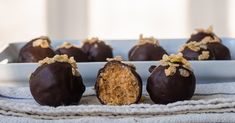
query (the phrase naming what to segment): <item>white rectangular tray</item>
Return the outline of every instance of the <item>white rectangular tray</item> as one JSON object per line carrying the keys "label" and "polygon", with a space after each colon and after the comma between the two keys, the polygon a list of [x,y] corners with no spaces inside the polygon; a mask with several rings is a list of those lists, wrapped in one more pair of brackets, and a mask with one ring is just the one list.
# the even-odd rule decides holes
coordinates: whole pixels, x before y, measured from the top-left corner
{"label": "white rectangular tray", "polygon": [[[232,60],[210,61],[190,61],[196,77],[198,83],[222,82],[235,81],[235,39],[231,38],[222,38],[223,44],[227,46],[230,50],[232,58]],[[26,43],[10,43],[0,54],[0,61],[6,60],[9,62],[6,64],[0,64],[0,84],[25,85],[27,85],[27,82],[30,75],[37,67],[39,65],[36,63],[13,63],[16,61],[20,48]],[[93,86],[96,79],[97,73],[100,68],[104,66],[105,62],[90,62],[84,63],[78,63],[78,68],[83,78],[84,82],[86,86]],[[136,42],[136,40],[108,40],[107,43],[113,47],[114,56],[119,55],[123,57],[125,61],[128,59],[127,56],[129,50]],[[186,39],[160,39],[160,44],[169,54],[173,53],[177,53],[180,46],[186,42]],[[145,83],[149,75],[148,68],[152,65],[157,65],[159,61],[141,61],[137,62],[132,62],[136,67],[137,71],[141,76],[144,83]],[[52,45],[55,49],[59,45],[65,41],[52,41]],[[82,42],[74,40],[69,42],[79,45]]]}

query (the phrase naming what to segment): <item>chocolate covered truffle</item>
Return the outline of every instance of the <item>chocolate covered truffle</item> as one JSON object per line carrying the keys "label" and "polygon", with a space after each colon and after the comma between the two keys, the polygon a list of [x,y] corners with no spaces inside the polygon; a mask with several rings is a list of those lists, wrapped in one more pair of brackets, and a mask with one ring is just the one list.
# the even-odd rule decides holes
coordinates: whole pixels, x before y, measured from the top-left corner
{"label": "chocolate covered truffle", "polygon": [[37,38],[32,40],[26,44],[26,45],[22,47],[19,53],[18,60],[18,62],[38,62],[38,61],[43,59],[47,57],[52,57],[56,54],[55,53],[51,47],[50,44],[51,42],[49,38],[44,36]]}
{"label": "chocolate covered truffle", "polygon": [[72,43],[66,42],[65,42],[60,46],[59,47],[56,51],[55,50],[56,54],[64,55],[63,54],[69,55],[67,56],[72,57],[74,57],[75,61],[78,62],[88,62],[88,55],[87,57],[86,53],[83,52],[82,49],[76,46],[71,44]]}
{"label": "chocolate covered truffle", "polygon": [[150,67],[150,70],[151,74],[148,79],[147,82],[146,88],[152,101],[157,104],[166,104],[178,101],[187,100],[188,100],[193,96],[195,89],[196,84],[196,80],[193,72],[188,61],[187,60],[183,58],[181,53],[177,54],[179,55],[173,55],[167,56],[169,55],[164,55],[161,61],[159,66],[155,67],[154,66]]}
{"label": "chocolate covered truffle", "polygon": [[194,42],[204,42],[204,44],[208,46],[206,47],[214,54],[215,60],[229,60],[231,59],[231,55],[229,50],[226,46],[221,43],[222,42],[220,38],[216,35],[215,34],[213,31],[213,29],[211,25],[208,29],[196,29],[196,32],[191,35],[190,39],[188,39],[187,43]]}
{"label": "chocolate covered truffle", "polygon": [[83,83],[82,78],[77,69],[76,61],[75,61],[73,57],[68,58],[68,56],[66,55],[56,55],[52,58],[46,58],[38,62],[42,64],[31,74],[29,82],[30,88],[31,93],[36,102],[37,102],[42,105],[55,106],[65,105],[78,104],[85,90],[85,87]]}
{"label": "chocolate covered truffle", "polygon": [[158,40],[152,37],[148,38],[144,38],[141,34],[138,42],[135,46],[131,48],[128,54],[129,60],[132,61],[153,61],[160,60],[164,54],[168,54],[167,53],[159,44]]}
{"label": "chocolate covered truffle", "polygon": [[86,39],[83,43],[81,49],[85,52],[88,57],[89,61],[94,62],[99,62],[106,61],[106,58],[112,58],[113,56],[112,49],[109,45],[105,44],[105,42],[100,40],[97,38],[90,38]]}
{"label": "chocolate covered truffle", "polygon": [[136,103],[140,100],[142,93],[142,81],[139,75],[136,73],[135,68],[133,65],[122,63],[120,57],[117,57],[113,59],[108,59],[108,61],[105,65],[104,67],[99,70],[95,86],[97,96],[99,100],[102,104],[115,105],[127,105],[131,104]]}
{"label": "chocolate covered truffle", "polygon": [[193,41],[195,42],[190,42],[186,44],[185,44],[180,48],[179,52],[180,52],[184,55],[182,56],[188,60],[214,60],[215,58],[213,52],[210,51],[207,47],[206,43],[202,42],[204,41],[199,42]]}

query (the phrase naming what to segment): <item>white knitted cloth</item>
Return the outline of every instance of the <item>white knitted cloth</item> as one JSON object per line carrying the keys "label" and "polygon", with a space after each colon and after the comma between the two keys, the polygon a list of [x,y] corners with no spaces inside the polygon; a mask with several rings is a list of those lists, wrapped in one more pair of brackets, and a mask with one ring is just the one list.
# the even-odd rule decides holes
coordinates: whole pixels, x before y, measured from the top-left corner
{"label": "white knitted cloth", "polygon": [[47,121],[48,122],[60,121],[61,122],[65,121],[96,122],[133,122],[137,121],[142,122],[151,122],[155,121],[160,122],[203,122],[201,121],[210,122],[235,122],[235,83],[228,83],[200,84],[197,86],[195,94],[192,100],[175,102],[167,105],[159,105],[153,104],[145,90],[145,88],[143,94],[145,98],[140,104],[127,105],[123,106],[113,106],[101,105],[98,101],[92,88],[87,88],[80,102],[80,105],[72,106],[60,106],[55,108],[47,106],[41,106],[34,101],[29,91],[29,87],[0,87],[0,94],[1,94],[7,97],[0,97],[0,122],[20,122],[18,121],[26,122],[26,121],[30,122],[34,121],[39,122]]}

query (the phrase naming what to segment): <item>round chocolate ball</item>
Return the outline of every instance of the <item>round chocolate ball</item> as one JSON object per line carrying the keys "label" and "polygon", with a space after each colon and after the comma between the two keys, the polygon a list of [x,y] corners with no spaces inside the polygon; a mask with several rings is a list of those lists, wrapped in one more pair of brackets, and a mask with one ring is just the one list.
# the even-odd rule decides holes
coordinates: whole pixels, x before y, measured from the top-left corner
{"label": "round chocolate ball", "polygon": [[112,48],[103,41],[101,41],[97,38],[90,38],[92,39],[88,39],[84,41],[82,47],[81,47],[84,52],[85,52],[88,57],[89,61],[94,62],[99,62],[106,61],[107,58],[111,58],[113,57]]}
{"label": "round chocolate ball", "polygon": [[38,61],[43,59],[47,57],[52,57],[56,54],[55,53],[51,47],[50,45],[50,41],[48,37],[43,36],[32,40],[22,47],[19,53],[18,58],[18,62],[22,63],[27,62],[38,62]]}
{"label": "round chocolate ball", "polygon": [[131,48],[128,54],[128,57],[130,61],[153,61],[160,60],[164,54],[168,54],[167,53],[159,44],[157,40],[152,37],[148,38],[143,38],[143,37],[141,34],[138,44]]}
{"label": "round chocolate ball", "polygon": [[130,61],[153,61],[160,60],[163,55],[168,53],[160,46],[158,46],[148,43],[138,46],[134,46],[129,52],[128,56]]}
{"label": "round chocolate ball", "polygon": [[170,60],[162,64],[157,67],[151,67],[150,72],[152,73],[151,74],[148,79],[147,82],[146,88],[152,101],[157,104],[166,104],[178,101],[187,100],[188,100],[193,96],[195,89],[196,84],[196,80],[193,72],[185,67],[185,64],[178,60],[176,60],[174,63],[174,59],[177,59],[176,57],[174,58],[170,58]]}
{"label": "round chocolate ball", "polygon": [[104,67],[99,70],[95,86],[96,92],[97,97],[102,104],[113,105],[129,105],[134,103],[138,103],[141,97],[142,93],[142,81],[140,77],[136,72],[134,67],[128,64],[123,63],[115,58],[116,59],[111,59],[106,63]]}
{"label": "round chocolate ball", "polygon": [[56,51],[55,50],[56,54],[62,55],[65,54],[69,56],[70,57],[74,57],[75,61],[78,62],[88,62],[89,60],[88,61],[88,56],[83,52],[81,48],[75,46],[67,42],[64,42]]}
{"label": "round chocolate ball", "polygon": [[231,60],[231,56],[230,52],[228,48],[222,44],[217,42],[213,43],[208,43],[207,46],[209,50],[213,52],[216,60]]}
{"label": "round chocolate ball", "polygon": [[[68,61],[64,55],[60,56],[56,55],[53,60],[48,58],[43,61],[44,63],[40,66],[31,74],[29,82],[30,88],[31,93],[35,100],[37,102],[42,105],[54,106],[54,107],[62,105],[67,105],[78,104],[85,90],[85,87],[83,83],[81,75],[74,69],[75,61],[70,59]],[[64,59],[63,63],[61,61]]]}
{"label": "round chocolate ball", "polygon": [[[187,42],[187,43],[196,42],[204,44],[211,53],[210,52],[211,56],[213,53],[214,57],[215,58],[209,58],[209,59],[222,60],[229,60],[231,59],[231,55],[229,50],[226,46],[221,43],[223,41],[220,38],[213,33],[213,29],[214,28],[210,27],[207,29],[200,29],[194,34],[192,34],[190,38]],[[197,54],[195,53],[189,53],[192,54]],[[184,52],[189,52],[186,48],[187,51]]]}

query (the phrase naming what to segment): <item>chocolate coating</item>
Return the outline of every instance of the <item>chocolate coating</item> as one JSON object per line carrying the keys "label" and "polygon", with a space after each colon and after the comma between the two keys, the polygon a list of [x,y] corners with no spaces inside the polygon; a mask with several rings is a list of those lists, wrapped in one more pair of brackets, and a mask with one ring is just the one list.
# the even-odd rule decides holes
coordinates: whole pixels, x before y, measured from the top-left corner
{"label": "chocolate coating", "polygon": [[[22,47],[19,53],[18,58],[18,62],[22,63],[29,62],[38,62],[38,61],[43,59],[47,57],[52,57],[56,54],[55,53],[52,48],[48,47],[50,48],[33,47],[32,44],[34,41],[39,39],[41,38],[37,38],[32,40]],[[48,38],[47,40],[49,40]]]}
{"label": "chocolate coating", "polygon": [[198,57],[202,52],[203,51],[209,51],[209,58],[206,60],[214,60],[215,58],[213,53],[208,49],[201,49],[198,51],[194,51],[190,49],[187,47],[182,51],[180,52],[182,53],[184,58],[188,60],[199,60]]}
{"label": "chocolate coating", "polygon": [[[213,59],[218,60],[231,60],[231,55],[229,49],[221,43],[219,43],[223,41],[220,39],[219,38],[220,42],[211,42],[207,44],[208,49],[213,53],[215,58]],[[199,32],[196,34],[191,35],[190,39],[187,39],[189,40],[185,43],[188,43],[194,41],[200,42],[203,39],[208,36],[209,36],[214,39],[215,34],[213,33],[209,33]]]}
{"label": "chocolate coating", "polygon": [[130,49],[129,53],[128,54],[129,60],[132,61],[153,61],[160,60],[164,54],[168,54],[167,53],[161,46],[158,46],[154,44],[148,43],[147,43],[140,45],[136,45]]}
{"label": "chocolate coating", "polygon": [[[192,34],[191,36],[186,43],[188,43],[194,41],[200,42],[201,40],[208,36],[210,36],[213,40],[215,35],[216,34],[212,33],[199,32],[195,34]],[[220,40],[221,42],[221,39]]]}
{"label": "chocolate coating", "polygon": [[91,43],[87,42],[84,42],[83,47],[82,45],[82,50],[85,52],[88,57],[89,61],[94,62],[99,62],[106,61],[107,58],[113,58],[112,48],[108,45],[103,42],[104,41],[101,41],[97,42],[99,41]]}
{"label": "chocolate coating", "polygon": [[227,47],[220,43],[218,43],[214,42],[216,43],[211,43],[207,44],[208,49],[212,51],[214,53],[216,61],[217,60],[231,60],[231,55],[229,49]]}
{"label": "chocolate coating", "polygon": [[[160,65],[153,70],[147,81],[147,83],[146,88],[152,101],[157,104],[166,104],[178,101],[186,100],[190,99],[193,95],[195,90],[196,82],[195,76],[194,76],[193,72],[182,67],[177,67],[176,73],[174,75],[170,76],[166,76],[165,72],[164,71],[170,66],[162,66]],[[190,74],[188,77],[184,77],[180,75],[179,69],[183,69],[187,70]]]}
{"label": "chocolate coating", "polygon": [[70,57],[74,57],[75,61],[78,62],[88,62],[89,60],[88,61],[88,56],[79,48],[75,47],[72,47],[68,48],[60,48],[55,51],[57,55],[58,54],[61,55],[65,54],[69,56]]}
{"label": "chocolate coating", "polygon": [[[124,104],[124,102],[122,102],[111,104],[114,105],[127,105],[131,104],[138,103],[141,97],[142,93],[142,82],[141,78],[137,72],[136,72],[134,67],[127,64],[123,63],[119,61],[110,61],[106,63],[104,67],[100,69],[98,73],[97,78],[95,85],[95,88],[97,97],[101,103],[102,104],[108,104],[112,102],[110,102],[104,101],[101,96],[101,91],[100,91],[102,87],[100,86],[106,86],[102,83],[109,83],[113,82],[113,86],[109,88],[106,88],[105,90],[114,88],[118,88],[121,89],[117,92],[122,92],[122,95],[113,96],[111,95],[107,95],[108,98],[119,98],[119,96],[122,96],[126,94],[129,95],[133,94],[132,91],[133,91],[136,89],[137,89],[138,94],[134,100],[134,101],[127,103],[129,104]],[[109,71],[108,74],[112,74],[112,75],[114,82],[113,81],[109,81],[110,77],[109,79],[103,78],[102,79],[102,74],[107,73],[106,70],[108,67],[115,66],[115,65],[119,65],[122,66],[122,71],[125,68],[126,68],[129,70],[129,74],[125,74],[124,72],[125,71],[120,72],[123,73],[124,73],[123,75],[119,75],[121,74],[119,73],[115,74],[116,72],[117,69],[112,69],[112,71]],[[122,88],[122,86],[124,83],[128,83],[132,75],[136,80],[134,83],[128,85],[123,87],[128,87],[126,88]],[[133,90],[127,89],[131,86],[135,87],[133,88],[132,88]],[[123,79],[125,79],[123,83],[118,83]],[[112,92],[111,94],[115,93],[115,91],[110,91]],[[128,98],[128,96],[125,98],[124,99]],[[125,77],[122,76],[124,75]],[[113,74],[111,73],[115,73]],[[137,87],[139,88],[135,88]],[[133,93],[135,94],[137,93]]]}
{"label": "chocolate coating", "polygon": [[72,73],[72,67],[69,63],[61,62],[57,62],[49,64],[44,64],[36,69],[31,75],[29,80],[30,88],[31,93],[35,100],[37,102],[42,105],[55,106],[65,105],[78,104],[85,90],[85,87],[83,83],[82,78],[81,76],[74,76]]}

